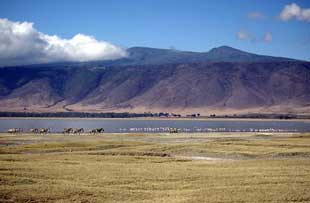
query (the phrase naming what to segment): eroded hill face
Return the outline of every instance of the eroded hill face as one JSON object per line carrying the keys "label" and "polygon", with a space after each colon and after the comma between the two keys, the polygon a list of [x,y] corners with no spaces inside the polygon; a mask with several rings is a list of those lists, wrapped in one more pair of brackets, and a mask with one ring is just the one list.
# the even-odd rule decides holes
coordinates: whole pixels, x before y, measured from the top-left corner
{"label": "eroded hill face", "polygon": [[0,69],[0,111],[65,111],[69,110],[84,111],[153,111],[188,112],[195,111],[206,112],[232,110],[236,112],[259,111],[271,109],[276,112],[301,111],[308,111],[310,104],[310,62],[284,61],[282,62],[210,62],[157,65],[143,65],[96,67],[94,65],[74,66],[68,67],[60,65],[53,67],[13,67]]}

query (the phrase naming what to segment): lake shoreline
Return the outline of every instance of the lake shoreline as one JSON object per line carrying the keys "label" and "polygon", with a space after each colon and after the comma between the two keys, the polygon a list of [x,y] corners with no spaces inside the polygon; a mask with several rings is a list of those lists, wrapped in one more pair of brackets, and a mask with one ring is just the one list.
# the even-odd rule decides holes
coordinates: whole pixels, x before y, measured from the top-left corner
{"label": "lake shoreline", "polygon": [[188,118],[184,117],[180,118],[176,118],[170,117],[172,118],[146,117],[141,117],[121,118],[109,118],[89,117],[0,117],[0,120],[7,120],[22,119],[29,120],[27,119],[37,120],[152,120],[156,121],[161,120],[166,121],[164,120],[171,121],[299,121],[310,122],[310,119],[306,119],[302,118],[298,119],[298,118],[291,119],[287,119],[267,118],[206,118],[202,117],[198,118]]}
{"label": "lake shoreline", "polygon": [[66,128],[72,128],[77,129],[82,128],[86,131],[103,128],[105,132],[114,133],[132,133],[142,132],[146,133],[179,132],[191,133],[200,132],[206,133],[215,132],[284,132],[310,132],[310,120],[299,120],[295,119],[290,120],[262,119],[230,119],[226,118],[222,119],[216,118],[166,118],[97,118],[77,118],[41,117],[23,117],[13,118],[14,117],[5,118],[1,117],[0,120],[0,132],[7,132],[9,129],[18,128],[28,131],[35,128],[48,128],[52,132],[61,132]]}

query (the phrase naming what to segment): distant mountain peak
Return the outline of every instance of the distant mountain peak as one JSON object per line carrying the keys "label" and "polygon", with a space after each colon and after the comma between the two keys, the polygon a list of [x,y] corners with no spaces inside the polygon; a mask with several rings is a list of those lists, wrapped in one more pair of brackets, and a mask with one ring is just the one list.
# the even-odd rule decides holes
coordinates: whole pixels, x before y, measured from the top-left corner
{"label": "distant mountain peak", "polygon": [[226,46],[225,45],[223,46],[217,47],[212,49],[207,53],[212,54],[243,54],[250,55],[251,53],[246,52],[232,47]]}
{"label": "distant mountain peak", "polygon": [[[230,50],[228,49],[233,50],[238,50],[238,49],[225,45],[221,46],[212,48],[215,49],[225,49]],[[240,51],[240,50],[239,49],[239,51]]]}

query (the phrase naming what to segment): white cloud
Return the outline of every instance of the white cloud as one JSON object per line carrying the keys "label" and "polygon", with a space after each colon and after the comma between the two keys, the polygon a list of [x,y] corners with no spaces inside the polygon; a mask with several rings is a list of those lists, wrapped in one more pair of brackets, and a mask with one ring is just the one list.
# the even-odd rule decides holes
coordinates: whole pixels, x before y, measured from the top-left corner
{"label": "white cloud", "polygon": [[252,38],[250,34],[245,31],[240,31],[236,33],[236,35],[237,39],[242,40],[250,40]]}
{"label": "white cloud", "polygon": [[271,32],[267,32],[266,34],[265,32],[264,38],[263,38],[265,42],[271,42],[273,39],[272,33]]}
{"label": "white cloud", "polygon": [[76,35],[70,39],[63,39],[55,35],[53,36],[42,33],[38,31],[33,27],[33,23],[27,22],[15,22],[5,19],[0,19],[0,65],[12,65],[27,64],[40,63],[64,61],[86,61],[115,59],[128,56],[125,50],[108,42],[96,40],[94,37],[81,34]]}
{"label": "white cloud", "polygon": [[265,19],[266,17],[263,13],[255,11],[253,12],[248,13],[248,17],[252,19]]}
{"label": "white cloud", "polygon": [[238,40],[249,41],[255,43],[268,42],[268,43],[272,41],[273,40],[273,36],[271,32],[267,32],[262,36],[261,37],[259,36],[253,35],[248,32],[244,31],[240,31],[236,33],[236,37]]}
{"label": "white cloud", "polygon": [[287,5],[285,6],[279,16],[281,20],[286,21],[287,21],[294,18],[301,21],[309,21],[310,23],[310,8],[302,8],[295,3],[291,3],[293,4]]}

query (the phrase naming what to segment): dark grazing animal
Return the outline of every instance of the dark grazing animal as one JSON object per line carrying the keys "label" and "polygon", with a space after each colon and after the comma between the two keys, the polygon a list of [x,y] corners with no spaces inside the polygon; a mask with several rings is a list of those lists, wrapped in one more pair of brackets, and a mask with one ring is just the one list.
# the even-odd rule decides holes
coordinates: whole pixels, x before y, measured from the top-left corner
{"label": "dark grazing animal", "polygon": [[75,128],[77,129],[73,129],[73,133],[75,134],[79,134],[84,133],[84,128]]}
{"label": "dark grazing animal", "polygon": [[50,132],[50,129],[48,128],[41,128],[40,130],[40,134],[45,134]]}
{"label": "dark grazing animal", "polygon": [[99,133],[103,133],[104,131],[104,129],[102,128],[96,128],[98,129],[94,129],[89,132],[95,134]]}
{"label": "dark grazing animal", "polygon": [[39,133],[39,129],[37,128],[33,128],[28,131],[31,133],[35,133],[35,134]]}
{"label": "dark grazing animal", "polygon": [[73,133],[74,129],[72,128],[64,128],[63,132],[62,133],[64,134],[68,134]]}
{"label": "dark grazing animal", "polygon": [[176,128],[170,128],[169,131],[169,133],[178,133],[180,131]]}

